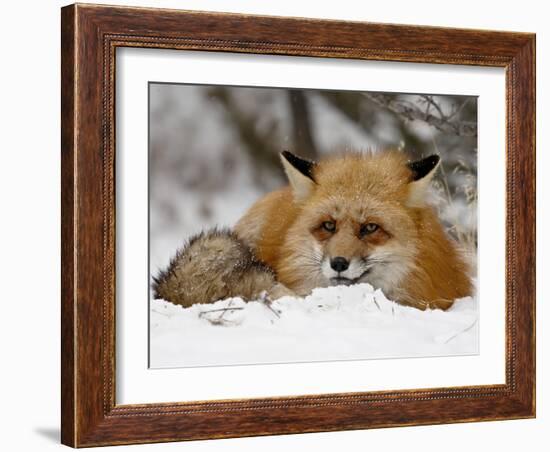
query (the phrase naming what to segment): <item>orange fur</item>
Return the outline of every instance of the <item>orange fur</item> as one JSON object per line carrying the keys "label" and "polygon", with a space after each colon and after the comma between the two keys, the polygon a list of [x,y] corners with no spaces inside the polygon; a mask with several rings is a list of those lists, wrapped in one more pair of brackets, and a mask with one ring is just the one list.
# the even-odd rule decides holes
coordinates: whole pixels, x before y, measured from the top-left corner
{"label": "orange fur", "polygon": [[[349,282],[368,282],[396,301],[422,309],[429,307],[446,309],[458,298],[471,295],[472,289],[468,266],[460,255],[454,242],[447,236],[434,210],[425,200],[430,176],[414,181],[405,155],[394,150],[374,154],[350,153],[325,159],[313,167],[312,180],[300,174],[283,161],[292,186],[270,193],[254,204],[236,226],[236,234],[255,251],[258,258],[275,270],[278,281],[299,295],[307,295],[313,288],[334,285],[330,260],[338,255],[350,261],[350,267],[343,275],[351,274]],[[377,230],[364,235],[364,224],[377,224]],[[327,231],[322,225],[328,221],[334,223],[335,231]]]}

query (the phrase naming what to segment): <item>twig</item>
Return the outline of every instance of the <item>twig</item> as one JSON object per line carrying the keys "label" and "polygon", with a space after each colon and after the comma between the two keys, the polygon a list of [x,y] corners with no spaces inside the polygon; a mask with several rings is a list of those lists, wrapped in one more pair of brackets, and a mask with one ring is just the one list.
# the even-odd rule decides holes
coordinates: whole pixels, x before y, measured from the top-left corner
{"label": "twig", "polygon": [[419,96],[426,101],[429,106],[433,106],[438,112],[441,119],[447,122],[449,118],[445,115],[441,109],[441,107],[434,101],[432,96],[424,95]]}
{"label": "twig", "polygon": [[447,117],[448,120],[450,120],[460,113],[469,102],[470,102],[471,98],[467,98],[458,108]]}
{"label": "twig", "polygon": [[267,308],[273,313],[274,313],[277,318],[280,318],[280,313],[275,310],[272,306],[273,301],[270,298],[265,291],[260,295],[260,297],[259,301]]}
{"label": "twig", "polygon": [[[442,181],[447,198],[448,205],[452,204],[452,196],[448,184],[446,172],[443,164],[442,162],[439,166],[442,176]],[[435,139],[436,138],[432,136],[432,141],[434,148],[434,150],[437,155],[441,155]]]}
{"label": "twig", "polygon": [[[443,133],[453,135],[468,137],[477,137],[477,124],[474,122],[452,122],[444,115],[439,117],[425,112],[410,102],[402,100],[398,100],[391,98],[384,94],[363,92],[363,96],[382,107],[392,112],[402,118],[409,121],[419,120],[428,124]],[[441,108],[437,106],[437,110],[442,113]],[[432,98],[431,104],[436,105]]]}
{"label": "twig", "polygon": [[[215,325],[224,325],[229,323],[235,323],[236,322],[224,319],[225,314],[230,311],[235,311],[245,309],[242,307],[231,307],[234,300],[231,298],[228,304],[225,308],[211,309],[213,310],[203,311],[199,313],[199,318],[204,318],[212,324]],[[218,317],[213,319],[204,316],[212,313],[216,313],[216,311],[220,313]]]}
{"label": "twig", "polygon": [[152,309],[151,312],[164,316],[169,318],[173,316],[172,315],[158,311],[154,309]]}
{"label": "twig", "polygon": [[477,318],[473,323],[464,329],[460,331],[459,331],[453,335],[444,342],[446,344],[461,334],[466,332],[473,328],[476,324],[477,322]]}
{"label": "twig", "polygon": [[199,312],[199,317],[201,318],[205,316],[206,315],[217,312],[222,312],[233,311],[242,310],[245,308],[241,307],[226,307],[228,308],[223,308],[215,309],[204,311]]}

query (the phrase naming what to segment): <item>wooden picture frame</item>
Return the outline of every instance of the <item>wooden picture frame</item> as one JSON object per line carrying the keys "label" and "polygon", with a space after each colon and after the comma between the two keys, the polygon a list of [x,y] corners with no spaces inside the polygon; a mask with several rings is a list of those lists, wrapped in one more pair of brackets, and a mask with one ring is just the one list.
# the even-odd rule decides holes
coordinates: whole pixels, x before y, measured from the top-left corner
{"label": "wooden picture frame", "polygon": [[[195,12],[171,10],[83,5],[76,4],[62,8],[62,346],[61,350],[62,418],[62,443],[75,447],[357,429],[382,427],[525,418],[535,417],[535,34],[458,29]],[[506,384],[498,385],[334,394],[308,396],[134,405],[115,404],[115,122],[115,50],[120,46],[356,59],[501,67],[506,69]]]}

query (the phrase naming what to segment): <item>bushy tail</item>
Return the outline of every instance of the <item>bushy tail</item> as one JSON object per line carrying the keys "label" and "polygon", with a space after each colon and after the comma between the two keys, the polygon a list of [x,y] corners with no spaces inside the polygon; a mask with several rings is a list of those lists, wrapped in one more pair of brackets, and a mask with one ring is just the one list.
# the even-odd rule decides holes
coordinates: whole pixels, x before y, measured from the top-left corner
{"label": "bushy tail", "polygon": [[211,303],[217,300],[237,296],[247,300],[257,299],[263,291],[268,291],[276,284],[273,270],[257,260],[251,249],[246,245],[231,231],[227,229],[215,229],[198,234],[191,238],[185,246],[177,252],[166,269],[161,271],[153,280],[154,297],[187,307],[197,303]]}

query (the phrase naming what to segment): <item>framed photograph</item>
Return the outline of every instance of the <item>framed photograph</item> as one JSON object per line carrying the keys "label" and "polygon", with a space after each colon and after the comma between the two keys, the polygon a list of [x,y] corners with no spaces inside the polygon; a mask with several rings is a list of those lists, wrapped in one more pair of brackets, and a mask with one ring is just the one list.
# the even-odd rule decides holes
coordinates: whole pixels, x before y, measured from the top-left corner
{"label": "framed photograph", "polygon": [[534,34],[74,4],[62,9],[62,443],[78,447],[535,417],[535,38]]}

